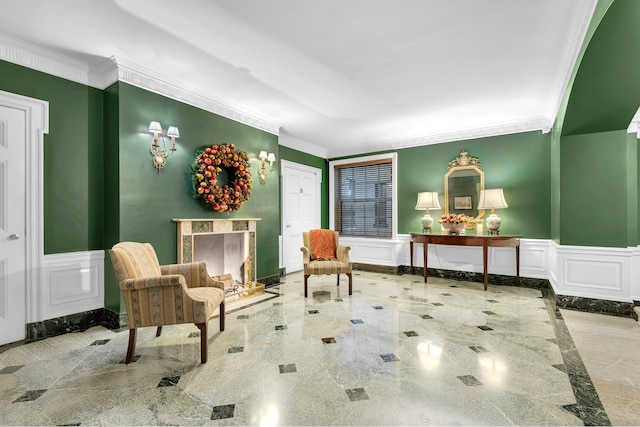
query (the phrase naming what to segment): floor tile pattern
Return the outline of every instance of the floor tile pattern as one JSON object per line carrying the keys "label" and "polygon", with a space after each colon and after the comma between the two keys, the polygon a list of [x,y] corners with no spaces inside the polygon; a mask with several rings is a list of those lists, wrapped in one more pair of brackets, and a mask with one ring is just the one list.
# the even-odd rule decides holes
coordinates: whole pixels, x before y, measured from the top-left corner
{"label": "floor tile pattern", "polygon": [[[135,363],[122,364],[128,341],[128,331],[112,331],[99,327],[12,348],[0,354],[0,419],[3,425],[517,425],[605,425],[610,421],[569,333],[561,313],[536,289],[490,285],[485,293],[482,283],[453,281],[434,277],[426,285],[415,275],[392,276],[360,272],[354,275],[354,295],[348,296],[346,286],[336,287],[333,276],[317,276],[309,285],[309,298],[304,298],[301,273],[289,274],[259,302],[227,308],[238,316],[229,316],[224,333],[209,327],[209,362],[200,365],[200,342],[188,336],[198,329],[193,325],[176,325],[164,328],[162,336],[155,338],[155,327],[139,330]],[[633,411],[638,400],[626,401]]]}

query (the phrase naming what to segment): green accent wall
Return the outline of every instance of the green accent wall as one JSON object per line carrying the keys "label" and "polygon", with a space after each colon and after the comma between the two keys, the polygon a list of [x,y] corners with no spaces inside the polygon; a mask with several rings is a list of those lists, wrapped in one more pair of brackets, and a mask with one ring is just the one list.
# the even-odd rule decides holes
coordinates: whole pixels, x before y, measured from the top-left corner
{"label": "green accent wall", "polygon": [[[491,137],[403,149],[398,151],[398,233],[403,234],[420,231],[423,212],[415,209],[418,191],[439,191],[442,211],[430,211],[436,221],[444,212],[444,176],[448,169],[449,162],[459,156],[462,151],[466,150],[470,156],[478,158],[484,172],[485,188],[503,188],[509,208],[503,209],[496,213],[502,218],[501,232],[505,234],[521,234],[525,237],[547,239],[551,237],[551,180],[550,135],[539,132],[524,133]],[[435,225],[435,229],[439,231],[439,225]],[[485,217],[489,215],[487,210]]]}
{"label": "green accent wall", "polygon": [[573,84],[562,130],[562,135],[587,134],[622,129],[626,129],[640,104],[640,56],[637,51],[640,44],[640,2],[636,0],[615,0],[610,6],[598,26],[586,49]]}
{"label": "green accent wall", "polygon": [[323,158],[316,156],[284,146],[280,146],[280,160],[285,160],[301,164],[322,170],[321,199],[321,228],[329,228],[329,194],[328,161]]}
{"label": "green accent wall", "polygon": [[44,215],[46,219],[44,231],[44,252],[48,254],[103,249],[103,164],[102,160],[103,138],[103,91],[0,60],[0,90],[10,92],[49,102],[49,134],[44,137]]}
{"label": "green accent wall", "polygon": [[561,148],[561,229],[560,240],[563,245],[569,245],[623,247],[627,246],[628,217],[627,156],[627,131],[616,131],[563,137]]}
{"label": "green accent wall", "polygon": [[[278,168],[269,174],[265,186],[258,182],[258,153],[262,150],[275,153],[279,157],[277,136],[163,96],[120,82],[117,89],[118,107],[118,163],[109,167],[117,169],[119,208],[117,225],[112,225],[112,229],[118,228],[117,241],[138,241],[149,242],[154,246],[161,264],[175,263],[177,259],[177,228],[173,218],[262,218],[257,224],[257,278],[277,275],[279,271],[279,250],[278,237],[280,233],[279,211],[280,207]],[[221,214],[204,207],[193,196],[191,169],[197,151],[211,144],[234,143],[238,149],[246,151],[251,159],[253,182],[250,200],[237,212]],[[148,130],[149,123],[154,120],[159,121],[165,129],[172,124],[180,129],[180,138],[176,140],[177,151],[168,157],[165,169],[159,172],[154,168],[149,150],[152,137]],[[110,281],[105,286],[116,288],[116,283]]]}

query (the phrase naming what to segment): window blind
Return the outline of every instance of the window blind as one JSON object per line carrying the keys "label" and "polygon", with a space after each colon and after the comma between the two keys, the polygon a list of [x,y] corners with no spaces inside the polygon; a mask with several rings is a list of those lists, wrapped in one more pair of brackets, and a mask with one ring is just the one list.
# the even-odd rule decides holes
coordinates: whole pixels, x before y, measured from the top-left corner
{"label": "window blind", "polygon": [[341,235],[386,238],[391,238],[393,221],[392,214],[392,159],[387,159],[375,161],[337,165],[334,169],[335,225],[336,229]]}

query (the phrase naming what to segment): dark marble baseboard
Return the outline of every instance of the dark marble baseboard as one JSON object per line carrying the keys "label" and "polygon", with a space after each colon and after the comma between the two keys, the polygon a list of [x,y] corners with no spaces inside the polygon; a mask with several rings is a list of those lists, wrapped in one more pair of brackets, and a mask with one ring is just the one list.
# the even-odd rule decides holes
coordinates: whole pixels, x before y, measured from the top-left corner
{"label": "dark marble baseboard", "polygon": [[33,323],[26,324],[26,337],[25,342],[30,342],[40,340],[46,338],[73,332],[81,332],[91,327],[99,325],[114,329],[120,327],[119,314],[107,308],[96,309]]}
{"label": "dark marble baseboard", "polygon": [[634,303],[630,302],[625,302],[606,300],[575,296],[557,295],[554,293],[556,302],[558,307],[564,309],[569,309],[593,313],[612,315],[622,317],[636,318],[633,316],[637,314],[633,311]]}
{"label": "dark marble baseboard", "polygon": [[[436,277],[453,280],[460,280],[484,283],[484,273],[428,268],[428,273],[429,277]],[[539,289],[547,289],[551,287],[550,282],[546,279],[520,277],[520,287]],[[512,276],[492,274],[488,274],[488,282],[494,285],[499,285],[516,286],[516,277]],[[410,270],[410,266],[398,266],[399,274],[409,274]],[[414,267],[414,274],[422,276],[424,271],[422,267]]]}
{"label": "dark marble baseboard", "polygon": [[279,284],[280,282],[281,275],[279,274],[277,275],[269,276],[262,278],[258,279],[258,283],[264,284],[266,288],[267,287],[273,286]]}
{"label": "dark marble baseboard", "polygon": [[352,270],[356,270],[368,272],[372,272],[386,274],[396,275],[401,274],[400,270],[401,266],[397,267],[391,266],[376,265],[368,264],[356,263],[352,263]]}

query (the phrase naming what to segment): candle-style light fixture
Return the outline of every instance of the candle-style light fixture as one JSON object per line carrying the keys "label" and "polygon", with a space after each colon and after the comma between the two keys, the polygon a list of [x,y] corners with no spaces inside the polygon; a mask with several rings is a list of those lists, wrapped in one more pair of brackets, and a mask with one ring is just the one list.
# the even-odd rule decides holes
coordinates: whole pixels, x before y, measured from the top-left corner
{"label": "candle-style light fixture", "polygon": [[478,209],[491,209],[491,215],[486,219],[485,223],[489,234],[499,234],[499,229],[501,224],[501,220],[495,213],[495,209],[500,208],[507,208],[508,206],[504,197],[503,188],[497,189],[489,189],[481,190],[479,200]]}
{"label": "candle-style light fixture", "polygon": [[429,209],[438,210],[442,208],[439,203],[438,194],[437,192],[419,192],[417,202],[415,209],[418,210],[425,210],[425,214],[421,219],[423,231],[429,233],[427,232],[431,232],[434,220],[429,213]]}
{"label": "candle-style light fixture", "polygon": [[[153,163],[155,168],[158,169],[158,174],[165,166],[167,157],[171,154],[176,151],[175,139],[180,137],[179,129],[175,126],[170,126],[165,133],[162,128],[160,123],[156,121],[151,121],[149,127],[149,132],[153,134],[153,139],[150,148],[150,152],[153,157]],[[170,147],[167,146],[164,138],[165,136],[169,137],[171,141]],[[162,140],[162,146],[159,142],[160,137]]]}
{"label": "candle-style light fixture", "polygon": [[[268,153],[268,155],[266,151],[260,151],[259,156],[258,156],[261,162],[259,169],[259,181],[263,186],[266,182],[266,177],[268,173],[274,169],[273,164],[276,158],[274,153]],[[270,168],[271,169],[267,170],[266,164],[267,160],[270,164]]]}

